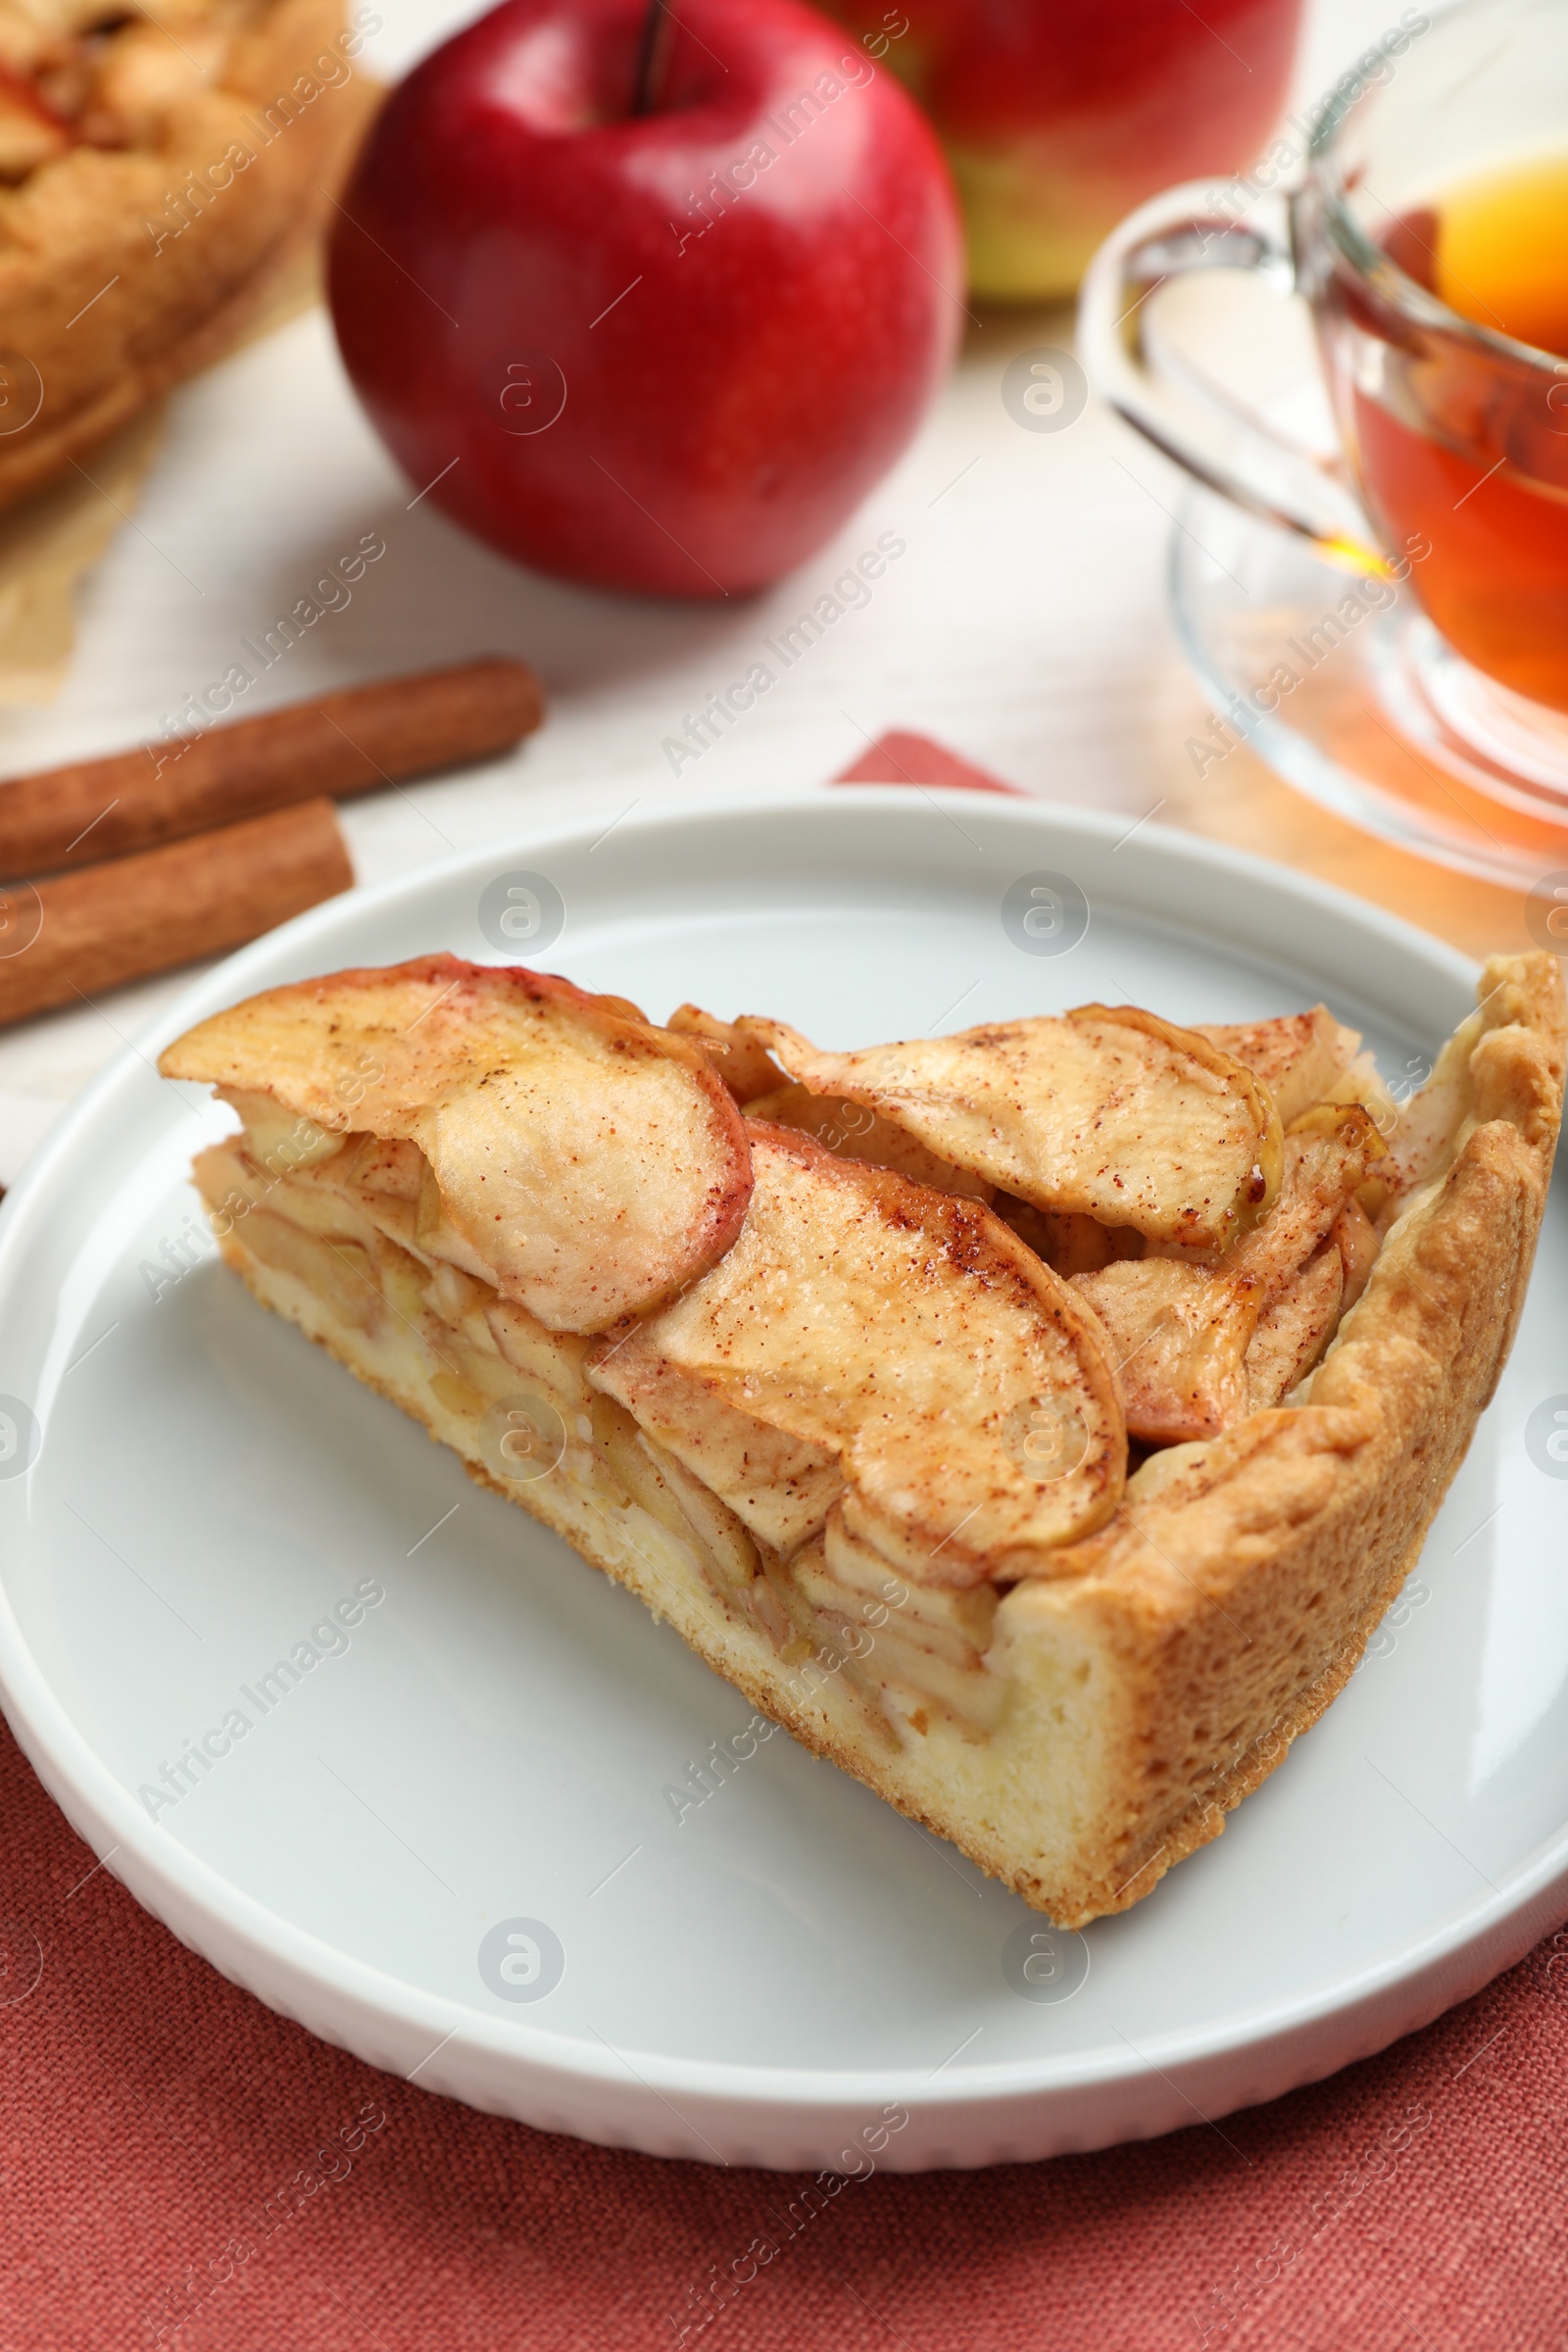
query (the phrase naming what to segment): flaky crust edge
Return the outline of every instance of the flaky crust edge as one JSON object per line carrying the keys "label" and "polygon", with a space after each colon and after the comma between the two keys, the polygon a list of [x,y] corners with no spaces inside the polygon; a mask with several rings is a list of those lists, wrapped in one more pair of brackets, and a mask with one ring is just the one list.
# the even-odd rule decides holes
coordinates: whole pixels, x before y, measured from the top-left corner
{"label": "flaky crust edge", "polygon": [[[1122,1663],[1131,1705],[1106,1772],[1104,1809],[1070,1878],[1049,1888],[1011,1881],[1022,1895],[1071,1927],[1140,1901],[1174,1864],[1222,1832],[1226,1814],[1270,1774],[1342,1690],[1411,1568],[1495,1388],[1517,1328],[1542,1222],[1562,1110],[1565,1041],[1563,979],[1556,957],[1540,955],[1492,958],[1482,974],[1477,1036],[1467,1057],[1471,1111],[1451,1165],[1392,1226],[1369,1286],[1298,1403],[1251,1415],[1215,1443],[1157,1454],[1131,1483],[1121,1519],[1102,1536],[1058,1556],[1057,1573],[1074,1587],[1068,1605],[1096,1620]],[[1034,1586],[1024,1609],[1048,1609],[1052,1587]]]}

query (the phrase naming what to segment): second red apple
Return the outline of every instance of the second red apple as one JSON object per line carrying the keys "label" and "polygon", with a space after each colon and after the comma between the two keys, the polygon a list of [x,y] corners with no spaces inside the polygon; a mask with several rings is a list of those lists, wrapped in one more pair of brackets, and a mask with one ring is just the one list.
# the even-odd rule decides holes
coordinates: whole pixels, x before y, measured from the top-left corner
{"label": "second red apple", "polygon": [[760,586],[795,568],[829,539],[906,446],[952,357],[961,319],[961,243],[951,185],[932,132],[896,81],[856,42],[793,0],[681,0],[678,20],[636,0],[509,0],[420,65],[386,105],[346,196],[329,257],[332,311],[346,366],[369,414],[417,492],[513,558],[596,585],[709,598]]}

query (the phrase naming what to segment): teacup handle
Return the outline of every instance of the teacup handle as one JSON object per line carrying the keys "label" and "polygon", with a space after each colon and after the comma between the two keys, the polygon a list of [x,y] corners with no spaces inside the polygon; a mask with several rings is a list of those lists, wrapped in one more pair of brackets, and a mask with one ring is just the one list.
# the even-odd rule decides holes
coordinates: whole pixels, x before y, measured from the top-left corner
{"label": "teacup handle", "polygon": [[[1197,270],[1227,269],[1255,272],[1280,297],[1298,293],[1290,198],[1270,198],[1255,205],[1245,225],[1215,213],[1211,182],[1191,182],[1163,192],[1129,216],[1099,250],[1085,278],[1079,312],[1079,345],[1091,380],[1121,416],[1205,485],[1264,518],[1302,534],[1339,562],[1366,571],[1386,567],[1363,512],[1342,471],[1285,435],[1198,371],[1179,367],[1152,329],[1151,299],[1161,284]],[[1184,404],[1176,396],[1178,383],[1191,395]]]}

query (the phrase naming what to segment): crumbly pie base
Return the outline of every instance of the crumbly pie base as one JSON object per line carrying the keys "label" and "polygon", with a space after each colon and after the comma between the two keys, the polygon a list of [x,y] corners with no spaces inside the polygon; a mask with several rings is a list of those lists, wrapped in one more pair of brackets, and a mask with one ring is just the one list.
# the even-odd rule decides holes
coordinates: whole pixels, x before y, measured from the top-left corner
{"label": "crumbly pie base", "polygon": [[269,1175],[236,1137],[196,1164],[225,1257],[254,1293],[457,1452],[474,1477],[514,1499],[637,1594],[759,1708],[1069,1928],[1131,1906],[1184,1856],[1221,1833],[1226,1813],[1272,1771],[1342,1688],[1407,1573],[1497,1380],[1522,1305],[1561,1114],[1563,988],[1552,957],[1494,958],[1483,978],[1480,1007],[1446,1050],[1428,1091],[1439,1122],[1422,1180],[1389,1225],[1369,1280],[1318,1365],[1282,1407],[1250,1413],[1213,1439],[1153,1451],[1132,1475],[1109,1522],[1007,1587],[942,1588],[902,1573],[832,1511],[823,1533],[784,1559],[586,1376],[595,1343],[506,1311],[484,1283],[413,1249],[412,1210],[368,1215],[312,1169]]}

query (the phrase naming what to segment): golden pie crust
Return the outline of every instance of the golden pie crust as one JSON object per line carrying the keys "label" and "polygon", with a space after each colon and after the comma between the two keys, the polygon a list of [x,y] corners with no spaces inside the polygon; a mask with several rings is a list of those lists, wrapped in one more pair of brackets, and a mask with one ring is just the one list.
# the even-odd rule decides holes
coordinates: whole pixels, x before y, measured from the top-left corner
{"label": "golden pie crust", "polygon": [[[1506,1359],[1526,1290],[1561,1116],[1566,1023],[1559,963],[1541,955],[1490,961],[1478,1003],[1402,1119],[1420,1147],[1389,1200],[1377,1260],[1316,1365],[1280,1405],[1245,1413],[1213,1438],[1158,1448],[1104,1492],[1076,1536],[1016,1555],[993,1581],[893,1558],[850,1487],[812,1489],[832,1451],[777,1456],[778,1499],[796,1514],[793,1548],[763,1541],[732,1482],[729,1502],[662,1441],[637,1380],[612,1372],[618,1332],[632,1330],[680,1388],[694,1376],[674,1347],[705,1281],[620,1326],[553,1331],[504,1303],[440,1234],[426,1180],[368,1137],[348,1154],[329,1131],[367,1127],[374,1104],[329,1110],[326,1079],[305,1091],[269,1058],[266,1009],[304,999],[285,989],[205,1024],[165,1054],[166,1073],[226,1085],[247,1126],[196,1163],[225,1257],[253,1291],[459,1453],[473,1476],[515,1500],[639,1595],[757,1706],[1067,1928],[1138,1902],[1279,1764],[1345,1684],[1413,1563]],[[944,1236],[941,1266],[1012,1281],[1019,1247],[989,1206],[838,1159],[901,1231]],[[529,1438],[548,1422],[561,1448],[543,1476],[515,1478],[494,1444],[520,1387],[533,1398]],[[820,1174],[836,1163],[820,1144],[751,1123],[752,1152]],[[306,1165],[268,1141],[308,1109]],[[724,1051],[722,1026],[695,1013],[673,1024]]]}
{"label": "golden pie crust", "polygon": [[340,0],[160,0],[155,19],[111,0],[4,0],[0,8],[0,508],[57,476],[149,404],[230,347],[282,270],[316,235],[379,93],[357,61],[375,20],[363,8],[346,26]]}

